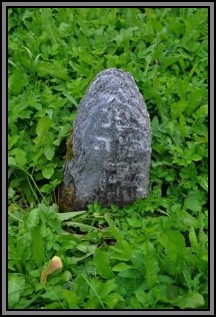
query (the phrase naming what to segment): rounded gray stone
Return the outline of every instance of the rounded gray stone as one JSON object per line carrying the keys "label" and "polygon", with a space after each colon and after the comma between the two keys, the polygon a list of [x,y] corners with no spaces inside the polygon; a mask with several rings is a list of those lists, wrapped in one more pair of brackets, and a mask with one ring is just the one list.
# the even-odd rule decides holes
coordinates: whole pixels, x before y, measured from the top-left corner
{"label": "rounded gray stone", "polygon": [[100,72],[90,86],[87,92],[81,101],[78,109],[78,113],[74,123],[73,132],[70,145],[74,156],[66,162],[63,182],[61,196],[62,205],[64,210],[79,210],[85,208],[87,204],[92,203],[96,200],[104,207],[112,204],[116,204],[122,207],[138,198],[144,198],[148,195],[149,174],[151,158],[151,140],[152,136],[149,115],[143,98],[131,74],[116,68],[113,68]]}

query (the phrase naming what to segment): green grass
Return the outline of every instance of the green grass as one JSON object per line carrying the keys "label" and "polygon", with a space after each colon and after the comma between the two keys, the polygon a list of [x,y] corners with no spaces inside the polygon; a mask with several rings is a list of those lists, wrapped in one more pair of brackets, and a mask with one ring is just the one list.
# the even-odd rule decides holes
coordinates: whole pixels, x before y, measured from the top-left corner
{"label": "green grass", "polygon": [[[208,10],[203,8],[113,9],[47,8],[39,9],[12,8],[8,10],[8,164],[8,177],[9,181],[8,198],[8,308],[13,309],[202,309],[208,307]],[[101,71],[112,66],[131,72],[146,102],[151,119],[153,133],[150,184],[150,193],[147,199],[139,200],[121,209],[114,205],[104,209],[96,202],[83,211],[60,214],[55,200],[54,190],[62,180],[66,141],[79,103],[92,79]],[[61,258],[64,267],[49,275],[45,284],[40,283],[41,273],[55,254]]]}

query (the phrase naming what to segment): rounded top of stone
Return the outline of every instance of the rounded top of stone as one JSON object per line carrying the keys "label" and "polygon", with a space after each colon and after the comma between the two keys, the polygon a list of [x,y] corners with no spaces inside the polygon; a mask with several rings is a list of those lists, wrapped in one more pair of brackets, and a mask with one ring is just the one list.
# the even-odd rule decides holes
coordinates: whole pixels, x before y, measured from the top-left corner
{"label": "rounded top of stone", "polygon": [[100,75],[102,73],[115,73],[113,74],[117,73],[116,74],[120,72],[124,73],[128,73],[128,72],[122,69],[113,67],[114,68],[109,68],[102,71],[97,75]]}
{"label": "rounded top of stone", "polygon": [[115,87],[125,87],[126,92],[128,90],[134,89],[138,92],[138,88],[132,75],[128,72],[121,69],[115,68],[110,68],[100,72],[93,80],[90,86],[89,85],[89,90],[94,90],[109,91],[115,89]]}
{"label": "rounded top of stone", "polygon": [[108,75],[111,76],[118,76],[123,75],[123,76],[127,75],[126,76],[133,80],[133,76],[128,72],[124,70],[117,68],[109,68],[107,69],[106,69],[102,71],[97,75],[95,79],[97,79],[99,77]]}

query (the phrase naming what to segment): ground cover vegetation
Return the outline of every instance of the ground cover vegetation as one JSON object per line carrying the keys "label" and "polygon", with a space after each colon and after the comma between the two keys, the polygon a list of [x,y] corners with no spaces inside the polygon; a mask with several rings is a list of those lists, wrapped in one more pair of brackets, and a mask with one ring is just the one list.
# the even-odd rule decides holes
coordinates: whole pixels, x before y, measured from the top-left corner
{"label": "ground cover vegetation", "polygon": [[[13,309],[185,309],[208,308],[208,9],[200,8],[9,8],[8,13],[8,308]],[[63,179],[63,168],[67,139],[80,101],[92,79],[101,71],[111,67],[116,67],[131,72],[146,102],[151,119],[153,136],[152,143],[152,159],[148,199],[139,200],[121,209],[114,205],[104,209],[96,202],[80,212],[59,213],[57,195],[55,190]],[[55,256],[57,270],[48,268]]]}

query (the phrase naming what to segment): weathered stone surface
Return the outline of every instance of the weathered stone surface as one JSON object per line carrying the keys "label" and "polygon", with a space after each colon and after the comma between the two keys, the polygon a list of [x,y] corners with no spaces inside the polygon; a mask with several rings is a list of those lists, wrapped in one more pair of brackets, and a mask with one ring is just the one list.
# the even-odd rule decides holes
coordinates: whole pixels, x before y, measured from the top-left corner
{"label": "weathered stone surface", "polygon": [[60,209],[69,210],[79,210],[85,208],[87,204],[91,203],[95,200],[99,201],[103,206],[108,206],[114,203],[120,206],[130,203],[137,198],[143,198],[147,196],[147,191],[149,180],[149,173],[151,158],[151,132],[149,115],[147,111],[145,103],[132,76],[127,72],[114,68],[100,72],[90,86],[85,96],[81,101],[73,129],[73,135],[71,139],[71,147],[73,155],[72,159],[68,160],[66,164],[60,202]]}

